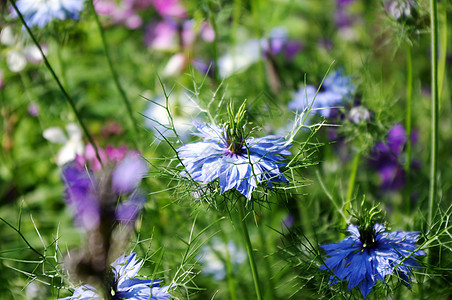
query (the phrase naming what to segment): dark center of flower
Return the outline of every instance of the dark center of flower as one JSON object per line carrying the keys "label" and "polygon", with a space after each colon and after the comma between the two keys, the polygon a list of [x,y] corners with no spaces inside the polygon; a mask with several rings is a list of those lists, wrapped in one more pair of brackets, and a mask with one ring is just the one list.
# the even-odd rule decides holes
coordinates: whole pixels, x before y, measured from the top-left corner
{"label": "dark center of flower", "polygon": [[376,233],[374,227],[372,223],[364,223],[366,224],[359,225],[358,228],[360,235],[360,240],[363,246],[363,248],[368,249],[372,248],[375,245],[376,241]]}
{"label": "dark center of flower", "polygon": [[370,249],[375,247],[377,237],[377,233],[375,229],[376,219],[378,219],[377,215],[381,213],[381,211],[377,209],[378,205],[369,210],[363,209],[361,216],[355,216],[358,220],[358,224],[359,238],[362,244],[363,249],[362,250],[366,249]]}
{"label": "dark center of flower", "polygon": [[245,106],[246,102],[245,100],[235,114],[232,105],[232,101],[228,107],[228,113],[229,119],[225,127],[225,142],[228,147],[228,150],[230,153],[239,155],[245,152],[245,148],[244,147],[246,138],[245,129],[246,125],[245,116]]}
{"label": "dark center of flower", "polygon": [[241,132],[233,132],[227,125],[226,132],[226,143],[228,147],[229,152],[233,153],[234,154],[242,154],[244,151],[244,147],[243,147],[245,140]]}
{"label": "dark center of flower", "polygon": [[118,298],[116,298],[117,290],[117,281],[114,273],[112,269],[108,270],[105,279],[105,290],[107,298],[108,299],[113,300]]}

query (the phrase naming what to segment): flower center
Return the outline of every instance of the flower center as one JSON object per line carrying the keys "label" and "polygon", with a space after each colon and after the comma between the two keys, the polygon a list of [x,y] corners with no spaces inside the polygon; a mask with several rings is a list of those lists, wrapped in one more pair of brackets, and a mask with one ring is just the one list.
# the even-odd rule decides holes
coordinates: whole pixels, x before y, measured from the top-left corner
{"label": "flower center", "polygon": [[360,240],[363,244],[363,248],[368,249],[372,248],[375,245],[376,241],[376,235],[375,230],[372,223],[369,223],[361,225],[358,228],[360,235]]}
{"label": "flower center", "polygon": [[225,142],[228,147],[228,151],[233,154],[237,154],[238,155],[244,153],[244,147],[246,138],[245,129],[247,123],[245,120],[245,109],[246,99],[240,107],[236,113],[235,113],[231,102],[228,107],[228,112],[229,120],[226,124],[225,129],[225,136],[226,140]]}
{"label": "flower center", "polygon": [[229,128],[228,127],[226,130],[226,143],[228,147],[229,152],[233,153],[234,154],[242,154],[244,151],[243,147],[244,143],[244,139],[242,135],[240,134],[236,135],[235,133],[230,132]]}

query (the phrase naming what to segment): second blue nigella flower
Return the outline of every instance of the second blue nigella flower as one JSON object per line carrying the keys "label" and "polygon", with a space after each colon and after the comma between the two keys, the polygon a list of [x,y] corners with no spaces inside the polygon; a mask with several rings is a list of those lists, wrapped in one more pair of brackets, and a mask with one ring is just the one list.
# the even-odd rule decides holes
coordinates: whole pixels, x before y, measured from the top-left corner
{"label": "second blue nigella flower", "polygon": [[350,76],[345,76],[343,70],[339,69],[326,76],[320,89],[317,94],[317,88],[311,84],[298,90],[295,95],[293,100],[288,105],[288,109],[302,111],[309,107],[316,112],[325,118],[330,117],[332,107],[334,107],[342,104],[343,100],[349,98],[353,94],[355,87],[351,82],[352,80]]}
{"label": "second blue nigella flower", "polygon": [[259,183],[266,182],[271,187],[273,182],[289,182],[281,173],[280,169],[285,163],[281,162],[285,159],[280,155],[288,155],[292,154],[288,150],[292,145],[285,141],[284,137],[274,136],[268,136],[260,138],[250,138],[242,136],[238,137],[231,137],[228,133],[227,127],[219,127],[215,125],[194,123],[198,131],[195,135],[202,137],[202,141],[185,145],[177,149],[182,164],[186,170],[181,174],[185,176],[189,176],[194,180],[203,183],[208,183],[218,179],[222,193],[234,188],[249,199],[251,199],[252,193]]}
{"label": "second blue nigella flower", "polygon": [[383,283],[387,275],[395,274],[401,279],[403,283],[409,286],[411,280],[412,268],[418,266],[414,256],[425,255],[425,252],[420,250],[416,251],[417,247],[415,244],[419,236],[418,232],[406,232],[402,231],[386,232],[386,228],[382,225],[378,223],[366,228],[362,226],[350,225],[347,230],[351,235],[340,242],[321,246],[327,253],[328,257],[321,269],[324,270],[330,270],[335,276],[331,276],[330,283],[333,284],[340,280],[345,279],[348,283],[349,290],[357,286],[365,299],[379,279]]}

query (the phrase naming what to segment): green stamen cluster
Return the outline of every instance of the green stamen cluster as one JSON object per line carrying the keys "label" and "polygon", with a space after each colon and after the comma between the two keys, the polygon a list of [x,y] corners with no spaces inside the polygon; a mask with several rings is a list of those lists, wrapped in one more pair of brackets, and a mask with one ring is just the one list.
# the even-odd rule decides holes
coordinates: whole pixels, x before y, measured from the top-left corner
{"label": "green stamen cluster", "polygon": [[360,240],[363,244],[363,248],[369,248],[373,247],[375,243],[376,233],[374,227],[376,221],[374,217],[380,213],[381,213],[381,210],[377,210],[378,205],[368,210],[365,208],[360,216],[355,216],[358,220],[358,228],[360,235]]}
{"label": "green stamen cluster", "polygon": [[228,106],[228,115],[229,119],[226,125],[226,141],[228,145],[228,149],[231,153],[238,154],[242,153],[243,146],[246,138],[245,129],[247,123],[245,119],[245,113],[246,99],[239,108],[236,114],[234,111],[233,106],[231,101]]}

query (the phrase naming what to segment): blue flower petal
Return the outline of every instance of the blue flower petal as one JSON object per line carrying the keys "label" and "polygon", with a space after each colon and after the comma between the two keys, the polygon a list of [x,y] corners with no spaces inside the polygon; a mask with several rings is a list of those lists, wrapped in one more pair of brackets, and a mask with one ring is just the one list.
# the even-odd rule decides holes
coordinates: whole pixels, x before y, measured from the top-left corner
{"label": "blue flower petal", "polygon": [[225,130],[215,125],[194,123],[200,133],[194,134],[203,138],[203,141],[185,145],[177,149],[179,158],[181,159],[180,165],[185,166],[185,171],[181,172],[182,176],[189,176],[194,180],[205,184],[218,179],[221,194],[234,188],[249,199],[252,197],[252,193],[259,183],[266,181],[271,187],[271,183],[288,181],[281,173],[280,169],[284,164],[282,155],[287,155],[291,154],[288,150],[292,145],[286,142],[283,137],[275,136],[268,136],[260,138],[247,138],[240,153],[232,153],[228,148],[225,135]]}
{"label": "blue flower petal", "polygon": [[[321,268],[323,270],[330,270],[339,279],[345,279],[348,283],[349,290],[357,286],[362,293],[365,299],[378,280],[384,282],[386,276],[395,274],[401,279],[404,284],[408,285],[411,280],[412,268],[419,267],[414,256],[425,255],[423,251],[417,250],[416,241],[419,236],[417,232],[407,232],[399,231],[387,233],[384,226],[380,224],[375,224],[373,228],[375,233],[374,239],[375,243],[369,247],[365,247],[360,240],[360,233],[356,225],[351,225],[346,229],[351,235],[346,238],[342,242],[320,246],[326,251],[328,256]],[[335,277],[331,277],[330,284],[336,283]],[[409,255],[413,255],[409,258],[405,258]]]}

